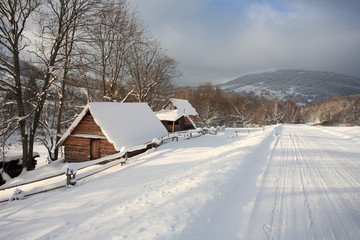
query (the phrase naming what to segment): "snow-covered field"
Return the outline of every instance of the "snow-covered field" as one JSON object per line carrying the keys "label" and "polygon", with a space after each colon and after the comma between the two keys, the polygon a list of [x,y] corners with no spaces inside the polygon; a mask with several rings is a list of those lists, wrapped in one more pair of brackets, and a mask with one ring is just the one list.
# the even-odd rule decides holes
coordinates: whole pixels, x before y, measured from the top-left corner
{"label": "snow-covered field", "polygon": [[[133,158],[124,166],[119,165],[80,181],[75,187],[68,190],[62,189],[33,196],[27,199],[0,204],[0,239],[360,239],[360,128],[327,128],[302,125],[279,125],[257,130],[239,132],[237,138],[233,129],[229,129],[216,135],[207,135],[197,138],[164,144],[156,150],[151,150],[144,154]],[[0,198],[6,192],[0,191]]]}

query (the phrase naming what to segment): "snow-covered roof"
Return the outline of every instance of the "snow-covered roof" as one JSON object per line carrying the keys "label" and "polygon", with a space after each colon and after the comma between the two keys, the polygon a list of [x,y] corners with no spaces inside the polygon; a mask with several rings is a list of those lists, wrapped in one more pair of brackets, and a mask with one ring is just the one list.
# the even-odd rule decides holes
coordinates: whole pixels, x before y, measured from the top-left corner
{"label": "snow-covered roof", "polygon": [[184,115],[198,115],[198,114],[195,109],[188,101],[188,100],[181,99],[177,99],[173,98],[169,100],[174,104],[174,105],[178,111],[180,113]]}
{"label": "snow-covered roof", "polygon": [[156,111],[156,116],[161,120],[175,121],[183,116],[195,115],[194,116],[199,115],[196,111],[188,101],[189,100],[170,98],[171,103],[177,108],[174,110],[164,110],[164,109],[157,112]]}
{"label": "snow-covered roof", "polygon": [[156,111],[156,115],[160,121],[161,120],[175,121],[184,115],[180,114],[178,110],[164,110],[164,109],[157,112]]}
{"label": "snow-covered roof", "polygon": [[159,138],[166,135],[167,131],[150,108],[147,103],[125,103],[103,102],[92,102],[87,105],[75,120],[67,131],[62,137],[58,144],[62,144],[75,128],[86,114],[89,110],[97,125],[99,125],[104,135],[105,135],[109,142],[113,143],[116,150],[121,151],[143,144],[150,142],[155,138]]}

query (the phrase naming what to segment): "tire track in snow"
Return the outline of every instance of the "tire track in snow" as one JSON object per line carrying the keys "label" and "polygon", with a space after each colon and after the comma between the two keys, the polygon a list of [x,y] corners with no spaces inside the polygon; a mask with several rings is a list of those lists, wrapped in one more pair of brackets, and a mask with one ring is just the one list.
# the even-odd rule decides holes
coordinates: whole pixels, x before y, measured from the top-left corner
{"label": "tire track in snow", "polygon": [[[317,132],[315,128],[283,125],[280,140],[274,147],[273,151],[269,158],[263,178],[259,188],[249,222],[249,227],[243,239],[265,239],[356,239],[360,234],[358,224],[360,216],[358,208],[360,196],[359,181],[359,173],[355,170],[359,169],[359,161],[354,158],[359,158],[360,154],[351,148],[355,147],[350,141],[334,141],[326,134]],[[354,171],[348,167],[355,167]],[[341,142],[341,146],[336,146]]]}
{"label": "tire track in snow", "polygon": [[[201,211],[197,213],[191,223],[194,227],[189,226],[186,230],[174,239],[239,239],[241,233],[241,229],[247,229],[250,210],[254,202],[253,201],[256,195],[256,186],[259,177],[263,175],[263,168],[266,163],[270,147],[274,143],[273,126],[265,131],[265,136],[262,136],[246,139],[257,144],[249,148],[249,144],[244,141],[237,144],[234,157],[231,161],[235,161],[239,163],[234,166],[226,182],[222,182],[220,187],[218,187],[218,195],[214,198],[204,204]],[[244,152],[240,150],[248,149]]]}
{"label": "tire track in snow", "polygon": [[[308,175],[308,181],[307,185],[311,185],[311,188],[313,188],[314,196],[322,198],[320,203],[325,204],[327,201],[332,207],[334,209],[333,205],[329,199],[328,195],[327,190],[323,183],[323,177],[313,164],[317,159],[316,155],[315,150],[312,150],[307,152],[303,151],[299,151],[299,155],[301,156],[302,162]],[[315,223],[314,230],[316,233],[316,237],[325,238],[330,238],[328,237],[336,238],[332,230],[333,229],[327,229],[327,226],[330,226],[328,222],[324,223],[324,220],[321,220],[318,215],[314,221]],[[298,138],[296,145],[294,140],[294,145],[300,150],[302,145],[302,147],[306,146],[305,150],[306,149],[317,149],[317,152],[321,151],[321,148],[317,147],[315,148],[316,144],[308,138]],[[307,199],[312,197],[307,189],[305,189],[304,183],[303,193],[304,197],[307,201],[307,206],[309,209],[309,202]],[[324,159],[323,164],[325,163],[328,166],[326,159]],[[312,202],[318,202],[318,200],[313,199]],[[322,222],[321,226],[319,226],[318,222]],[[303,179],[305,174],[303,169]],[[312,239],[316,238],[313,234]],[[333,215],[333,213],[329,213],[328,215]],[[325,200],[322,195],[326,196]],[[301,166],[299,163],[299,167]],[[299,134],[299,132],[296,133]]]}
{"label": "tire track in snow", "polygon": [[[270,226],[264,225],[263,228],[269,239],[277,239],[281,238],[284,233],[284,229],[286,226],[287,219],[284,213],[284,208],[286,209],[284,200],[285,192],[285,186],[288,179],[288,170],[287,172],[288,165],[288,161],[287,157],[288,153],[288,147],[282,143],[279,135],[278,138],[277,143],[272,150],[272,154],[270,158],[269,164],[273,160],[273,156],[276,148],[278,144],[282,151],[282,152],[286,153],[284,161],[284,168],[281,168],[281,172],[277,173],[275,184],[276,186],[275,191],[275,195],[274,206],[271,213],[271,217]],[[268,175],[264,176],[264,181],[267,176]],[[268,164],[268,169],[272,169],[269,166]],[[279,176],[285,176],[282,178]]]}
{"label": "tire track in snow", "polygon": [[[302,152],[297,150],[302,149],[296,144],[297,140],[294,140],[297,138],[292,129],[289,129],[289,138],[291,142],[291,145],[292,151],[295,157],[295,161],[301,190],[303,198],[304,214],[303,218],[306,220],[307,231],[308,233],[306,237],[313,238],[314,238],[314,235],[312,231],[313,217],[308,198],[308,196],[306,193],[306,185],[310,183],[308,181],[306,178],[304,171],[304,169],[300,167],[302,164],[301,159],[305,159],[301,153]],[[306,231],[306,228],[303,230]]]}
{"label": "tire track in snow", "polygon": [[[321,141],[315,141],[308,137],[299,138],[297,142],[298,146],[306,146],[306,149],[312,149],[312,151],[301,151],[309,178],[311,182],[314,193],[311,194],[311,190],[305,191],[308,198],[312,198],[312,207],[316,209],[323,214],[316,214],[315,228],[317,236],[321,233],[323,237],[329,238],[328,232],[332,233],[331,237],[334,239],[344,238],[349,239],[357,239],[350,233],[356,230],[359,234],[359,228],[354,223],[359,216],[349,214],[351,208],[356,210],[357,203],[352,200],[360,200],[359,183],[353,176],[348,168],[347,164],[356,161],[353,154],[348,154],[349,150],[353,147],[351,142],[347,141],[348,148],[344,148],[340,143],[343,141],[334,141],[331,137],[327,138],[321,133],[317,133],[317,136],[323,136]],[[339,154],[334,154],[335,150],[338,150]],[[298,130],[296,135],[301,135]],[[347,191],[348,187],[351,191]],[[314,128],[312,131],[316,131]],[[355,221],[350,221],[352,219]]]}
{"label": "tire track in snow", "polygon": [[[291,221],[286,214],[291,205],[286,201],[286,185],[289,180],[289,176],[292,176],[292,167],[287,162],[291,160],[292,154],[292,150],[287,141],[283,140],[284,131],[283,126],[277,126],[275,133],[276,139],[270,147],[272,152],[269,155],[265,170],[258,187],[257,194],[255,198],[255,203],[250,216],[249,221],[250,223],[243,238],[244,239],[254,238],[255,239],[283,239],[285,234],[286,234],[287,222]],[[283,160],[279,163],[279,150],[283,154],[281,158]],[[267,223],[260,220],[268,219]]]}

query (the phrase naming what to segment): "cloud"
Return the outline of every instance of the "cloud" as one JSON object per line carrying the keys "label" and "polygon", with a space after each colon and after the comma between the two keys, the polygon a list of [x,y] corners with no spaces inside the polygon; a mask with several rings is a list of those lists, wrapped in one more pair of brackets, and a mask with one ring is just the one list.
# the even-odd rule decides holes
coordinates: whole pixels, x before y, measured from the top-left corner
{"label": "cloud", "polygon": [[336,16],[327,15],[315,8],[311,11],[307,11],[303,8],[284,12],[276,9],[269,5],[252,5],[247,12],[248,27],[243,32],[238,35],[239,48],[244,49],[246,56],[253,61],[250,65],[261,67],[269,67],[302,68],[334,71],[356,73],[356,69],[347,69],[343,67],[359,61],[359,56],[360,30],[351,28],[347,25]]}
{"label": "cloud", "polygon": [[180,83],[194,85],[210,81],[215,84],[226,80],[230,80],[246,73],[276,68],[300,68],[312,70],[323,70],[343,73],[360,77],[360,70],[358,66],[360,55],[359,1],[344,1],[326,0],[312,1],[308,0],[296,1],[267,1],[207,0],[194,1],[188,0],[179,1],[173,0],[134,0],[145,22],[156,37],[161,41],[164,48],[168,49],[168,54],[180,62],[180,70],[184,73]]}

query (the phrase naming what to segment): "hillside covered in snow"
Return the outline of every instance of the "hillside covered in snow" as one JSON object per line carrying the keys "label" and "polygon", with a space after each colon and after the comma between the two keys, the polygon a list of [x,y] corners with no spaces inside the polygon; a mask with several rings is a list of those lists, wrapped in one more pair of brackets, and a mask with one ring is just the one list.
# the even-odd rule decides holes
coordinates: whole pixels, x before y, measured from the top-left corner
{"label": "hillside covered in snow", "polygon": [[319,71],[314,71],[290,69],[282,69],[278,70],[246,75],[220,85],[217,85],[224,91],[236,93],[242,95],[252,92],[258,95],[263,95],[284,100],[289,100],[296,103],[308,104],[311,103],[318,103],[337,96],[347,96],[360,94],[360,79],[342,74]]}
{"label": "hillside covered in snow", "polygon": [[[277,125],[259,129],[228,129],[215,135],[205,135],[200,137],[170,142],[130,159],[126,165],[119,165],[80,181],[71,189],[60,189],[35,195],[25,199],[0,204],[0,239],[280,239],[359,239],[360,233],[359,219],[360,191],[360,148],[360,127],[343,128],[339,127],[315,127],[304,125]],[[41,187],[41,183],[34,183],[26,188],[19,187],[24,191],[31,191]],[[32,175],[40,174],[58,161],[34,170]],[[14,189],[0,191],[1,198],[11,195]]]}

